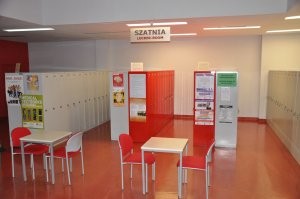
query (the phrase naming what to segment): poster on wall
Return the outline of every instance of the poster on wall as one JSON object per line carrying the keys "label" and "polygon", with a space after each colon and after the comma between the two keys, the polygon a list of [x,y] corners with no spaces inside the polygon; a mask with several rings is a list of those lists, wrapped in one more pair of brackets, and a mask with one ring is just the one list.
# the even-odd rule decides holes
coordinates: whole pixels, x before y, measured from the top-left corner
{"label": "poster on wall", "polygon": [[214,117],[214,101],[212,100],[195,100],[195,124],[198,125],[213,125]]}
{"label": "poster on wall", "polygon": [[130,121],[143,122],[147,121],[146,120],[146,99],[136,98],[131,98],[130,101]]}
{"label": "poster on wall", "polygon": [[129,103],[130,109],[130,121],[145,122],[146,120],[146,75],[144,74],[130,74],[130,105]]}
{"label": "poster on wall", "polygon": [[233,106],[231,105],[220,105],[220,109],[218,117],[219,123],[232,123],[234,118],[233,115],[234,115],[233,112]]}
{"label": "poster on wall", "polygon": [[41,95],[31,95],[24,94],[21,98],[22,118],[22,123],[24,127],[40,129],[42,129],[44,128],[44,124],[43,105],[43,96]]}
{"label": "poster on wall", "polygon": [[23,80],[23,76],[21,75],[6,75],[5,78],[6,98],[7,104],[12,105],[19,105],[20,103],[20,96],[24,93]]}
{"label": "poster on wall", "polygon": [[215,86],[214,82],[215,76],[214,78],[214,73],[209,72],[202,73],[204,72],[200,72],[195,74],[195,100],[194,104],[195,110],[195,125],[214,125],[214,86]]}
{"label": "poster on wall", "polygon": [[26,74],[25,77],[25,93],[40,93],[42,92],[42,88],[41,81],[42,79],[40,74]]}
{"label": "poster on wall", "polygon": [[117,74],[113,74],[113,93],[113,105],[116,106],[120,106],[118,107],[124,106],[125,99],[124,86],[124,77],[123,73],[119,73]]}
{"label": "poster on wall", "polygon": [[214,74],[210,73],[198,73],[196,74],[195,83],[195,99],[214,99]]}

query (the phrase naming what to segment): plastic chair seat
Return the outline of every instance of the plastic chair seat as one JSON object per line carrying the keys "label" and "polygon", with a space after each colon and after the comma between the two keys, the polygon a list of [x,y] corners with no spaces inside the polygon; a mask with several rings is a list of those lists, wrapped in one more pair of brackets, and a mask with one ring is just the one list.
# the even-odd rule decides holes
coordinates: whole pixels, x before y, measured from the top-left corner
{"label": "plastic chair seat", "polygon": [[[185,168],[196,169],[201,170],[205,170],[206,168],[206,161],[205,157],[195,156],[183,156],[182,159],[182,167]],[[180,161],[177,162],[177,167],[179,167],[179,165]]]}
{"label": "plastic chair seat", "polygon": [[[49,147],[45,145],[39,144],[29,144],[31,145],[24,146],[24,153],[26,154],[41,155],[48,152],[49,151]],[[21,153],[21,148],[19,147],[14,147],[14,153]]]}
{"label": "plastic chair seat", "polygon": [[[125,158],[124,158],[123,162],[137,163],[136,164],[143,162],[142,161],[142,156],[141,152],[137,152],[129,155]],[[154,163],[155,161],[155,156],[154,158],[153,154],[149,153],[145,153],[144,156],[145,163],[150,165]]]}
{"label": "plastic chair seat", "polygon": [[[59,158],[66,158],[67,156],[66,152],[65,147],[60,147],[56,149],[55,149],[53,153],[53,156]],[[73,158],[75,156],[80,154],[80,150],[79,150],[75,152],[68,152],[68,156],[69,158]],[[52,154],[48,153],[47,152],[46,156],[50,156]]]}

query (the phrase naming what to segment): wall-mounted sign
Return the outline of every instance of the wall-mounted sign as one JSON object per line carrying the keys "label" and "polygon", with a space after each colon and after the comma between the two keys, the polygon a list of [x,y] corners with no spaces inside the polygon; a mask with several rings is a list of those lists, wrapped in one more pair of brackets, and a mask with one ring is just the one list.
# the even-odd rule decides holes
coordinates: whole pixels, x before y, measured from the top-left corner
{"label": "wall-mounted sign", "polygon": [[131,62],[131,71],[143,71],[143,62]]}
{"label": "wall-mounted sign", "polygon": [[6,99],[8,104],[11,105],[19,105],[20,103],[20,96],[24,93],[23,82],[23,76],[21,75],[7,75],[5,76],[6,94]]}
{"label": "wall-mounted sign", "polygon": [[237,73],[235,72],[228,72],[224,73],[220,72],[221,73],[217,73],[217,86],[224,87],[236,87],[237,85]]}
{"label": "wall-mounted sign", "polygon": [[23,94],[21,98],[22,118],[23,127],[33,128],[37,128],[40,129],[44,128],[44,124],[43,107],[43,96],[41,95],[31,95]]}
{"label": "wall-mounted sign", "polygon": [[113,74],[113,102],[114,106],[124,106],[125,99],[124,82],[124,75],[123,73],[119,73],[117,74]]}
{"label": "wall-mounted sign", "polygon": [[166,42],[170,41],[170,27],[149,27],[147,28],[134,28],[130,29],[130,40],[132,43],[139,42]]}

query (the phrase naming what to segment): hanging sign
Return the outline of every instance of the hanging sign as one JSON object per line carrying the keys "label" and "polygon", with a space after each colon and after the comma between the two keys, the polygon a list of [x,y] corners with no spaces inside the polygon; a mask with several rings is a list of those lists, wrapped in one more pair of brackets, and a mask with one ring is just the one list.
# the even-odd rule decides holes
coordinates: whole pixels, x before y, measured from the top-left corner
{"label": "hanging sign", "polygon": [[130,29],[130,40],[132,43],[139,42],[166,42],[170,41],[170,27],[151,27],[149,28],[134,28]]}

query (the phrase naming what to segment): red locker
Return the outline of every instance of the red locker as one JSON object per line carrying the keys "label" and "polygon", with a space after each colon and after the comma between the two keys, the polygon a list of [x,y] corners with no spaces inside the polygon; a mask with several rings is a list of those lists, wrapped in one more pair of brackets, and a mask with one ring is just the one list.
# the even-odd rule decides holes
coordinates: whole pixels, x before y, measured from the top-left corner
{"label": "red locker", "polygon": [[174,71],[149,71],[145,72],[128,72],[129,88],[129,132],[135,142],[145,142],[151,137],[156,135],[169,121],[173,120],[174,112]]}

